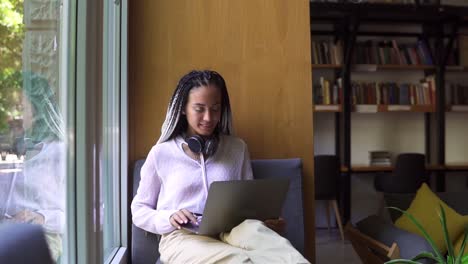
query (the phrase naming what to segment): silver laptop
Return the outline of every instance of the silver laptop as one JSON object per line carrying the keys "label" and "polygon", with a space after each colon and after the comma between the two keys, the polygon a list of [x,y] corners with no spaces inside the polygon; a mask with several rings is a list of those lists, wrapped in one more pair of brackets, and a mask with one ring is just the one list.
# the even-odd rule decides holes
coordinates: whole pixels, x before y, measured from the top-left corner
{"label": "silver laptop", "polygon": [[283,205],[289,186],[289,179],[260,179],[256,180],[222,181],[212,183],[209,190],[208,196],[203,215],[198,217],[199,221],[198,226],[190,222],[182,226],[182,228],[200,235],[216,235],[222,232],[227,232],[247,219],[255,219],[263,221],[269,219],[276,219],[280,217]]}

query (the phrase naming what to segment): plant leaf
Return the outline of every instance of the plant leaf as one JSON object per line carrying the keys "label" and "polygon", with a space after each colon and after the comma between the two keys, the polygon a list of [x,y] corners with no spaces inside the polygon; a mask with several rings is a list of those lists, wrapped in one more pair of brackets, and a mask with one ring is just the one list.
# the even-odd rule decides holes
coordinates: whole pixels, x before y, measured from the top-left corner
{"label": "plant leaf", "polygon": [[388,208],[396,210],[400,212],[410,219],[416,226],[421,232],[432,248],[436,254],[436,258],[439,263],[445,263],[445,259],[443,255],[441,253],[439,249],[435,244],[433,240],[419,222],[419,221],[415,219],[415,217],[409,213],[396,207],[388,207]]}
{"label": "plant leaf", "polygon": [[468,226],[465,226],[465,228],[463,240],[459,253],[459,254],[456,258],[455,263],[457,264],[464,263],[464,260],[465,258],[468,264],[468,255],[463,256],[463,255],[465,248],[466,243],[468,234]]}
{"label": "plant leaf", "polygon": [[423,252],[412,258],[413,261],[415,261],[426,258],[431,259],[437,261],[438,259],[434,256],[432,252]]}
{"label": "plant leaf", "polygon": [[403,259],[394,259],[396,260],[391,260],[384,263],[387,264],[393,264],[398,263],[415,264],[421,264],[421,263],[416,261]]}
{"label": "plant leaf", "polygon": [[443,230],[443,232],[445,243],[447,247],[447,255],[451,257],[452,260],[455,260],[455,256],[454,252],[453,245],[452,241],[450,239],[447,227],[445,211],[441,204],[439,204],[440,210],[439,215],[439,219],[441,223]]}

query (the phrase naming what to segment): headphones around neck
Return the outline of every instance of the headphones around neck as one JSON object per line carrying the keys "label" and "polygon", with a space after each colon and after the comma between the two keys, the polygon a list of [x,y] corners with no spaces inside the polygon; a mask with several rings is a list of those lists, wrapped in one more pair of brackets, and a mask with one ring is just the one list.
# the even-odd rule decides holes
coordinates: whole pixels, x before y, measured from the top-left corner
{"label": "headphones around neck", "polygon": [[218,143],[218,139],[217,136],[213,136],[208,138],[203,138],[202,136],[198,135],[192,135],[194,136],[186,137],[185,140],[186,144],[187,143],[189,148],[192,152],[197,153],[197,154],[202,153],[206,156],[211,156],[216,152]]}

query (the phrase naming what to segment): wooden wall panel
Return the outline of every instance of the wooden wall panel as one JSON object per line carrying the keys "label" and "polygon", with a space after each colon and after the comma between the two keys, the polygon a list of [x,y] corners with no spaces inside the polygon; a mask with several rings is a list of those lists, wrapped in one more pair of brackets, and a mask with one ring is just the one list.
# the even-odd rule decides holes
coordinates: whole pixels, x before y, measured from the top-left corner
{"label": "wooden wall panel", "polygon": [[146,155],[159,136],[169,99],[180,77],[192,69],[213,69],[221,73],[226,79],[233,110],[235,133],[247,142],[252,158],[280,158],[301,157],[304,162],[304,178],[307,258],[314,260],[314,192],[313,169],[313,138],[309,9],[307,0],[286,1],[282,0],[156,0],[130,1],[129,63],[130,125],[130,162]]}

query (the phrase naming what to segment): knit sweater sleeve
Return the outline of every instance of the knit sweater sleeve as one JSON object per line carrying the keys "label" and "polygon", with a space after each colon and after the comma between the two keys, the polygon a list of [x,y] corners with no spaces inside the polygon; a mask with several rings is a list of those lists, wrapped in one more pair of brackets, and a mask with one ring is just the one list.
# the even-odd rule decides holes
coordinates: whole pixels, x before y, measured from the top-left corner
{"label": "knit sweater sleeve", "polygon": [[141,170],[141,178],[137,192],[132,202],[131,207],[133,224],[151,233],[162,234],[168,233],[176,229],[170,224],[169,220],[170,216],[178,210],[166,210],[156,209],[158,198],[160,192],[161,184],[160,178],[157,174],[156,161],[156,152],[154,147],[150,152]]}

